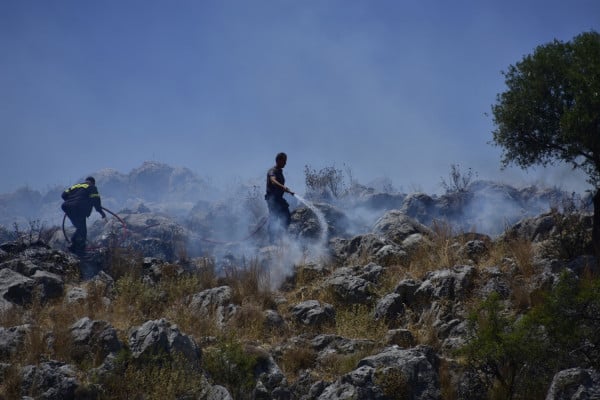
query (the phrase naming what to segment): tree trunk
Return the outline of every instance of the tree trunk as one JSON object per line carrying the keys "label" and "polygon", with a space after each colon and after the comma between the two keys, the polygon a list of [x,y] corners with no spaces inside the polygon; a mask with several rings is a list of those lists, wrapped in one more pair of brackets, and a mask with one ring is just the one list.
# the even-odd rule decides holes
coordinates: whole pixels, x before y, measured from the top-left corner
{"label": "tree trunk", "polygon": [[593,215],[592,237],[592,241],[594,252],[596,259],[596,269],[598,270],[600,259],[600,188],[598,188],[595,193],[593,197],[593,204],[594,208]]}

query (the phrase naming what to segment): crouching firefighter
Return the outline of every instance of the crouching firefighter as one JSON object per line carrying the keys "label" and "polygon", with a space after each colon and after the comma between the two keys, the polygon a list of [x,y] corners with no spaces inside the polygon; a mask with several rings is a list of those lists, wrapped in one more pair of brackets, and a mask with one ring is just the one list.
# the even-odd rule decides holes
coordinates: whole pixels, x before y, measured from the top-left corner
{"label": "crouching firefighter", "polygon": [[269,234],[269,240],[272,245],[275,241],[276,237],[285,232],[290,224],[291,219],[288,202],[283,197],[285,192],[295,195],[290,189],[285,186],[285,179],[283,173],[283,169],[287,162],[287,156],[284,152],[276,155],[276,165],[267,171],[267,176],[265,201],[266,199],[269,212],[269,224],[268,228]]}
{"label": "crouching firefighter", "polygon": [[75,228],[75,232],[72,236],[71,241],[70,251],[77,254],[84,253],[85,251],[87,236],[86,218],[90,216],[93,208],[104,218],[107,218],[102,208],[100,195],[95,185],[95,179],[91,176],[86,178],[85,182],[76,184],[65,190],[62,194],[63,203],[61,207]]}

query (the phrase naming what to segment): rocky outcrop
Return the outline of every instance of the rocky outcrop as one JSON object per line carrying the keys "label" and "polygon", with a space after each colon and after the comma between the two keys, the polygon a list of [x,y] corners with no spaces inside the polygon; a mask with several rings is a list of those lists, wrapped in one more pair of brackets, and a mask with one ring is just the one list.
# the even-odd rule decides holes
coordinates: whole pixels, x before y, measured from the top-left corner
{"label": "rocky outcrop", "polygon": [[6,328],[0,326],[0,361],[9,361],[11,357],[17,355],[25,341],[26,336],[30,329],[30,325],[22,325]]}
{"label": "rocky outcrop", "polygon": [[97,363],[104,360],[109,354],[118,352],[123,347],[118,338],[116,329],[105,321],[94,321],[87,317],[84,317],[71,326],[71,335],[72,339],[71,352],[72,358],[80,362],[88,358]]}
{"label": "rocky outcrop", "polygon": [[378,399],[383,400],[391,397],[421,400],[435,400],[440,399],[440,383],[438,373],[439,360],[433,349],[423,346],[418,346],[412,349],[402,349],[396,346],[392,346],[379,353],[361,360],[356,369],[340,378],[334,383],[325,387],[318,397],[319,400],[347,399],[351,398],[362,399]]}
{"label": "rocky outcrop", "polygon": [[35,398],[53,400],[64,400],[75,399],[76,390],[80,385],[77,375],[77,370],[74,366],[60,362],[54,361],[49,361],[34,365],[25,366],[21,372],[21,382],[23,396],[29,395]]}
{"label": "rocky outcrop", "polygon": [[190,300],[189,310],[201,318],[214,318],[217,326],[224,327],[226,322],[233,316],[237,308],[232,302],[232,289],[228,286],[221,286],[211,289],[207,289],[192,296]]}
{"label": "rocky outcrop", "polygon": [[340,263],[356,263],[365,261],[369,261],[385,265],[390,265],[399,263],[407,259],[407,252],[399,245],[393,241],[372,233],[359,235],[349,239],[339,238],[335,238],[330,241],[330,246],[332,255],[335,260]]}
{"label": "rocky outcrop", "polygon": [[346,267],[338,268],[322,283],[322,287],[331,293],[342,302],[349,304],[367,304],[374,300],[375,292],[375,285],[383,272],[383,267],[373,263],[370,263],[364,266]]}
{"label": "rocky outcrop", "polygon": [[189,362],[191,367],[197,367],[201,356],[201,351],[199,347],[191,337],[180,332],[179,328],[169,322],[165,319],[148,321],[141,326],[134,329],[129,336],[129,347],[134,358],[158,356],[173,356],[177,355],[182,356]]}
{"label": "rocky outcrop", "polygon": [[335,322],[335,311],[332,305],[326,303],[322,303],[316,300],[308,300],[303,302],[299,303],[292,307],[290,311],[295,321],[303,325],[318,327],[325,325],[333,325]]}

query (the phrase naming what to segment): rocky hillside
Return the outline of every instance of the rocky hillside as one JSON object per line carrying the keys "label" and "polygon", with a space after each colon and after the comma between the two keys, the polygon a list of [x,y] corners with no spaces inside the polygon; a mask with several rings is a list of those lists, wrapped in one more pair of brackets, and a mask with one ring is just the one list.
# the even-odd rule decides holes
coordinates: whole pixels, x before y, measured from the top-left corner
{"label": "rocky hillside", "polygon": [[[467,191],[442,195],[377,193],[365,187],[353,196],[332,202],[296,202],[288,235],[275,245],[266,243],[264,199],[250,187],[240,202],[198,200],[183,216],[156,206],[174,200],[158,189],[175,181],[167,173],[159,186],[151,180],[127,193],[153,186],[153,196],[118,210],[117,216],[90,224],[88,254],[80,259],[65,251],[70,225],[47,227],[33,223],[20,229],[0,228],[0,398],[73,399],[492,399],[548,399],[597,398],[600,394],[599,336],[600,282],[596,277],[596,260],[589,255],[591,218],[584,207],[576,207],[572,198],[554,190],[520,189],[489,182],[474,182]],[[107,191],[121,179],[109,178],[97,174],[99,186]]]}
{"label": "rocky hillside", "polygon": [[[124,211],[108,223],[98,221],[89,229],[93,245],[83,260],[64,252],[64,235],[59,228],[2,233],[7,240],[0,247],[0,371],[0,392],[4,398],[77,399],[165,398],[186,399],[382,399],[595,398],[600,392],[595,315],[600,299],[584,289],[598,284],[590,274],[596,262],[586,254],[589,240],[589,215],[578,212],[549,212],[519,221],[497,236],[459,230],[435,218],[449,214],[448,201],[419,194],[402,198],[398,209],[387,210],[363,233],[353,235],[354,221],[339,208],[323,203],[295,209],[289,237],[276,246],[266,246],[261,228],[249,236],[230,241],[201,238],[213,225],[233,220],[215,204],[196,208],[194,221],[182,224],[179,220],[143,207]],[[565,338],[558,325],[565,317],[556,310],[547,310],[556,290],[568,304],[569,329],[579,328]],[[390,201],[371,196],[363,202]],[[576,301],[587,293],[584,309]]]}

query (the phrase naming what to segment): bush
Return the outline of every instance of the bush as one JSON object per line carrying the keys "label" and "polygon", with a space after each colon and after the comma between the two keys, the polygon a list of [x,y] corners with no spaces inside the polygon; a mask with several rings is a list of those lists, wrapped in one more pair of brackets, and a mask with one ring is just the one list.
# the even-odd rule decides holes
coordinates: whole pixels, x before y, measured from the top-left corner
{"label": "bush", "polygon": [[308,165],[305,165],[305,180],[307,197],[313,199],[335,199],[342,196],[346,188],[344,177],[342,170],[337,169],[333,166],[325,167],[318,171],[309,167]]}
{"label": "bush", "polygon": [[256,384],[256,380],[254,376],[254,370],[258,363],[258,359],[256,355],[245,352],[241,343],[231,338],[225,338],[219,342],[215,348],[207,349],[203,355],[203,367],[215,383],[226,387],[234,399],[250,399],[252,396],[252,391]]}
{"label": "bush", "polygon": [[140,360],[133,359],[127,350],[123,350],[118,355],[115,361],[115,369],[111,374],[103,376],[93,383],[98,385],[102,388],[96,396],[100,399],[146,399],[151,400],[183,398],[197,398],[206,390],[207,382],[198,371],[190,367],[186,360],[175,357],[169,357],[165,355],[160,355]]}
{"label": "bush", "polygon": [[448,182],[446,179],[442,178],[441,183],[442,188],[446,191],[447,194],[456,193],[463,193],[467,192],[468,187],[477,173],[474,173],[470,167],[467,171],[461,171],[460,165],[456,164],[452,164],[450,168],[449,178]]}
{"label": "bush", "polygon": [[600,368],[600,320],[596,317],[600,311],[600,279],[589,277],[580,280],[572,273],[564,272],[553,290],[545,294],[545,298],[528,313],[518,318],[509,314],[502,306],[499,295],[495,293],[478,305],[469,318],[470,341],[458,352],[466,357],[469,366],[483,372],[487,376],[492,398],[521,399],[543,399],[553,376],[556,371],[576,365],[583,368]]}

